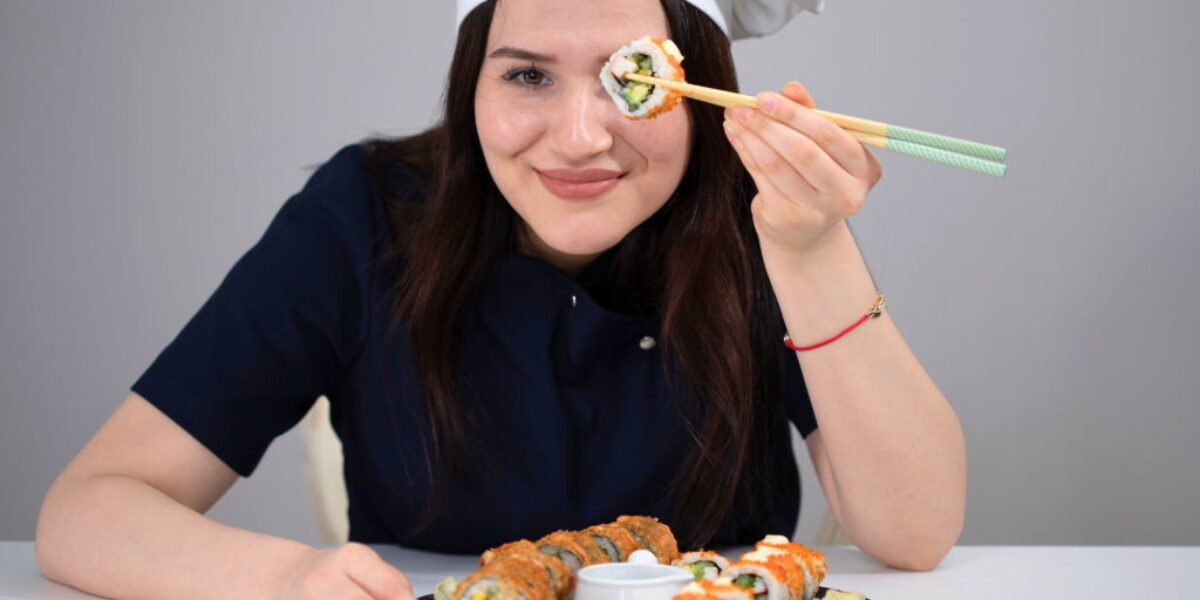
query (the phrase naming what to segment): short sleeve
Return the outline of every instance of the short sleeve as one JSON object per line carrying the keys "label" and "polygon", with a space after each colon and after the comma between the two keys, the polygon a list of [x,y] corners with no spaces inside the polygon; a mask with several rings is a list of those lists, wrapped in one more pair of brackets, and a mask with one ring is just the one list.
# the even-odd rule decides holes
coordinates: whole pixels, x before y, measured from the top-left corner
{"label": "short sleeve", "polygon": [[785,405],[788,416],[802,437],[807,438],[817,427],[817,423],[801,368],[793,350],[780,343],[778,347],[783,348],[779,362],[781,374],[781,380],[779,389]]}
{"label": "short sleeve", "polygon": [[330,393],[360,350],[368,325],[369,266],[372,235],[372,189],[365,172],[362,148],[354,145],[343,148],[312,175],[302,191],[288,199],[273,219],[261,239],[240,258],[206,302],[131,388],[171,418],[242,476],[251,475],[272,440],[295,425],[319,395]]}

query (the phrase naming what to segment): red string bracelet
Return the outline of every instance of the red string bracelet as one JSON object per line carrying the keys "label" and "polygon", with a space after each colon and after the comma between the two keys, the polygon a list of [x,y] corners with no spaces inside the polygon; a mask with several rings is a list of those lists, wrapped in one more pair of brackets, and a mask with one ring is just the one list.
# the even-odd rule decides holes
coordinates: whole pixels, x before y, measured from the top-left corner
{"label": "red string bracelet", "polygon": [[786,346],[795,351],[805,351],[815,349],[823,346],[835,341],[854,329],[870,318],[876,318],[880,316],[885,306],[885,298],[883,294],[878,292],[877,300],[869,312],[864,315],[854,323],[831,338],[813,345],[802,347],[794,345],[790,339],[790,335],[785,333],[783,340]]}

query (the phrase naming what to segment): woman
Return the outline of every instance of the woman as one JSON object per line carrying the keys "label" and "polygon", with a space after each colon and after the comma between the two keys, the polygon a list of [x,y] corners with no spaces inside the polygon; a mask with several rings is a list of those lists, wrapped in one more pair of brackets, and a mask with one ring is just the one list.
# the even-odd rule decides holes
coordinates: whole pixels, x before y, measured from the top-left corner
{"label": "woman", "polygon": [[[851,540],[886,564],[909,569],[931,569],[957,540],[963,514],[965,457],[957,418],[885,314],[814,350],[794,351],[779,340],[789,330],[803,347],[835,336],[879,298],[844,219],[858,210],[881,173],[872,155],[844,132],[809,111],[814,102],[798,83],[760,97],[760,109],[726,111],[688,103],[651,121],[626,121],[605,96],[595,75],[609,53],[637,36],[671,37],[684,52],[690,81],[725,88],[736,87],[727,39],[710,14],[682,1],[615,0],[563,3],[556,0],[501,0],[476,7],[461,23],[441,127],[403,141],[374,140],[342,149],[284,206],[260,242],[240,260],[211,299],[133,387],[133,393],[58,478],[45,499],[37,533],[38,564],[53,579],[110,597],[409,598],[405,576],[358,542],[386,542],[445,551],[475,552],[504,541],[602,522],[625,512],[666,519],[686,546],[744,543],[793,528],[800,492],[786,437],[789,417],[803,433],[830,505]],[[228,527],[202,516],[238,478],[251,472],[272,438],[292,426],[319,394],[330,396],[346,455],[352,543],[328,550]]]}

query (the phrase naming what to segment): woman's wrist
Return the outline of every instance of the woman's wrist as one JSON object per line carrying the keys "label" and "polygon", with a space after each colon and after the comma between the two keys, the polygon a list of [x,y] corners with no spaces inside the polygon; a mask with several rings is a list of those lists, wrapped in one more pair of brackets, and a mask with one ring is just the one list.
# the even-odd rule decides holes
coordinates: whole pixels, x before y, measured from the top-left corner
{"label": "woman's wrist", "polygon": [[846,223],[842,221],[821,238],[820,242],[802,251],[779,247],[760,237],[764,263],[789,333],[794,342],[801,345],[825,339],[841,330],[861,316],[877,298],[877,291],[855,241]]}
{"label": "woman's wrist", "polygon": [[790,247],[777,243],[760,231],[759,240],[764,259],[768,264],[768,268],[774,267],[778,270],[805,275],[822,269],[829,270],[837,263],[845,263],[851,254],[857,253],[858,249],[846,221],[843,219],[802,248]]}
{"label": "woman's wrist", "polygon": [[265,543],[264,548],[269,558],[264,565],[264,571],[249,584],[254,590],[249,597],[271,600],[279,597],[279,592],[287,586],[297,575],[302,565],[309,561],[321,551],[319,549],[291,539],[266,536],[273,539]]}

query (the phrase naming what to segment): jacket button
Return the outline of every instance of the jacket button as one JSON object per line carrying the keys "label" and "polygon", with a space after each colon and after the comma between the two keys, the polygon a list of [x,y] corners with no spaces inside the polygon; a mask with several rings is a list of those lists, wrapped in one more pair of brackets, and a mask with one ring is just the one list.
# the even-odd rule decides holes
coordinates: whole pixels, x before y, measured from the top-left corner
{"label": "jacket button", "polygon": [[654,338],[650,336],[644,336],[639,342],[639,347],[644,350],[649,350],[656,346],[656,342]]}

